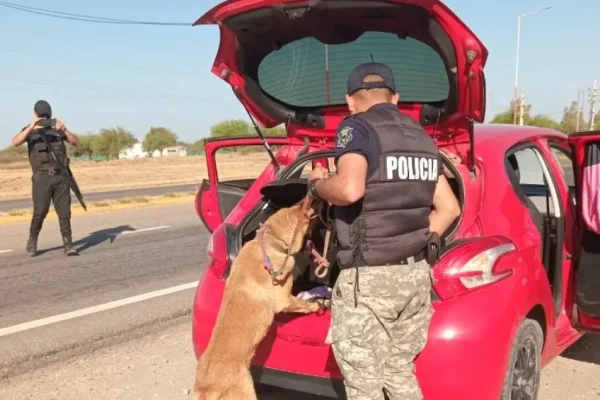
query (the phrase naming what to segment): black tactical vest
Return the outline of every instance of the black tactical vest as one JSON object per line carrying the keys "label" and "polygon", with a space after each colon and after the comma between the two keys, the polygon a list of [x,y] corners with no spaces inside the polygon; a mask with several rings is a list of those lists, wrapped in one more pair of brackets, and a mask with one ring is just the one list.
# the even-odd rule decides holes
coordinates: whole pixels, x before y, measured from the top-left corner
{"label": "black tactical vest", "polygon": [[69,160],[67,154],[67,150],[64,142],[57,132],[53,131],[50,129],[42,129],[37,132],[34,131],[30,140],[28,148],[29,158],[31,167],[33,171],[58,169],[60,168],[56,163],[46,144],[41,135],[46,135],[59,162],[64,166],[68,166]]}
{"label": "black tactical vest", "polygon": [[335,216],[337,235],[340,247],[338,258],[340,268],[389,265],[404,260],[424,250],[429,239],[429,216],[439,173],[442,167],[439,151],[433,140],[418,123],[408,116],[401,114],[396,108],[382,105],[373,107],[366,112],[353,116],[371,128],[370,130],[378,139],[380,150],[378,167],[367,177],[365,195],[362,200],[349,206],[335,207]]}

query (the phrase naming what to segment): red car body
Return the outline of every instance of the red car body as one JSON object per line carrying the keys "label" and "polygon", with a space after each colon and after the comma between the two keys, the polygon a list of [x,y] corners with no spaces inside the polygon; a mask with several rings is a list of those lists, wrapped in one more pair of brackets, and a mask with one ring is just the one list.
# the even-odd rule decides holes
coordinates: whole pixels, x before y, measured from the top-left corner
{"label": "red car body", "polygon": [[[416,358],[417,376],[427,400],[510,399],[510,386],[539,375],[539,370],[586,332],[600,331],[600,307],[578,301],[588,295],[577,288],[585,225],[580,216],[581,178],[587,144],[600,142],[600,132],[568,136],[552,130],[519,126],[476,124],[483,121],[485,109],[485,87],[483,71],[488,51],[467,27],[439,1],[390,0],[378,2],[354,1],[369,12],[373,3],[416,8],[440,24],[454,44],[457,78],[448,98],[454,97],[452,111],[434,121],[423,119],[426,104],[401,103],[398,108],[421,122],[442,150],[463,211],[445,239],[443,255],[434,267],[433,305],[435,310],[425,350]],[[269,146],[279,146],[274,159],[256,179],[219,182],[215,155],[218,150],[234,146],[261,146],[261,138],[245,137],[206,140],[205,149],[209,174],[198,193],[195,210],[212,234],[208,247],[209,264],[200,280],[193,307],[193,342],[196,355],[200,355],[210,339],[222,298],[227,273],[241,244],[244,222],[265,207],[260,190],[273,181],[286,179],[286,171],[330,158],[337,125],[349,112],[342,104],[320,108],[316,124],[306,124],[312,114],[288,118],[286,137],[267,138]],[[256,352],[252,371],[257,382],[305,392],[343,398],[342,378],[330,346],[324,342],[330,325],[330,312],[319,315],[277,315],[273,327]],[[220,24],[221,44],[212,71],[228,82],[253,116],[265,127],[287,121],[254,90],[237,52],[239,38],[239,16],[282,4],[288,18],[293,10],[296,20],[309,11],[317,17],[332,1],[310,2],[233,0],[222,3],[198,20],[197,24]],[[539,365],[523,356],[530,346],[520,333],[525,323],[541,327],[542,343],[532,349],[539,352]],[[524,377],[518,367],[531,361],[531,377]],[[275,37],[281,33],[276,29],[268,34]],[[519,168],[509,162],[519,158]]]}

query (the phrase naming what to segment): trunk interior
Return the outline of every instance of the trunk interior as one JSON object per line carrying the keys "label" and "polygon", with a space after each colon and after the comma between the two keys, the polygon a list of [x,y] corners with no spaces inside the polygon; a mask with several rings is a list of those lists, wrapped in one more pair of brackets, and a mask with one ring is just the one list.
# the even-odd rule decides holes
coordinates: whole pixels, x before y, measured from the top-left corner
{"label": "trunk interior", "polygon": [[[336,263],[337,245],[334,232],[332,232],[327,257],[330,264],[328,274],[321,279],[314,274],[316,265],[304,251],[296,256],[296,265],[294,273],[293,295],[310,290],[319,286],[326,286],[333,287],[339,273],[339,268]],[[241,245],[254,238],[260,223],[264,222],[280,208],[296,203],[304,197],[306,193],[296,193],[286,200],[287,205],[278,200],[276,204],[267,200],[259,212],[251,214],[247,220],[242,224],[241,233]],[[327,231],[326,222],[330,220],[325,207],[316,225],[307,238],[313,242],[317,251],[321,254],[324,248],[326,231]],[[462,210],[463,202],[463,192],[459,174],[449,161],[443,157],[446,173],[446,177],[460,203]],[[459,217],[442,238],[442,243],[446,245],[446,239],[454,233],[460,222]],[[301,177],[297,175],[291,179]]]}

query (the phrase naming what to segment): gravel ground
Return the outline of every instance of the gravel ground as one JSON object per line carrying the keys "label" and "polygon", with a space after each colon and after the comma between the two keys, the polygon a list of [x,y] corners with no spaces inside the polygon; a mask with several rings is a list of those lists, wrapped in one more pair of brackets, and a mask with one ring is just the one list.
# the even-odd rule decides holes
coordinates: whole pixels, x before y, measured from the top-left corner
{"label": "gravel ground", "polygon": [[[27,374],[0,383],[0,399],[15,400],[35,399],[52,400],[94,400],[191,399],[190,390],[192,386],[195,362],[190,346],[190,330],[189,315],[179,319],[172,325],[160,331],[152,333],[138,340],[104,348],[50,367],[39,369]],[[544,370],[540,400],[588,400],[600,398],[600,337],[589,336],[583,339]],[[260,400],[306,400],[308,397],[287,392],[271,390],[261,396]]]}

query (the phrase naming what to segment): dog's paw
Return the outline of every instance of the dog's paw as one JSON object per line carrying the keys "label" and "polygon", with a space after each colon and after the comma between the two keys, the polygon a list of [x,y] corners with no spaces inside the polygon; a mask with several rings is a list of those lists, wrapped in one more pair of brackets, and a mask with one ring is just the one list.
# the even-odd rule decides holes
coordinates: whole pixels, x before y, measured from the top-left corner
{"label": "dog's paw", "polygon": [[309,308],[310,312],[315,313],[317,313],[330,308],[331,304],[331,300],[329,299],[315,299],[309,303]]}
{"label": "dog's paw", "polygon": [[321,309],[321,307],[319,303],[317,302],[309,302],[308,305],[308,309],[309,313],[316,313],[320,311]]}
{"label": "dog's paw", "polygon": [[319,306],[320,304],[321,309],[329,309],[331,306],[331,299],[323,299],[319,301],[318,300]]}

